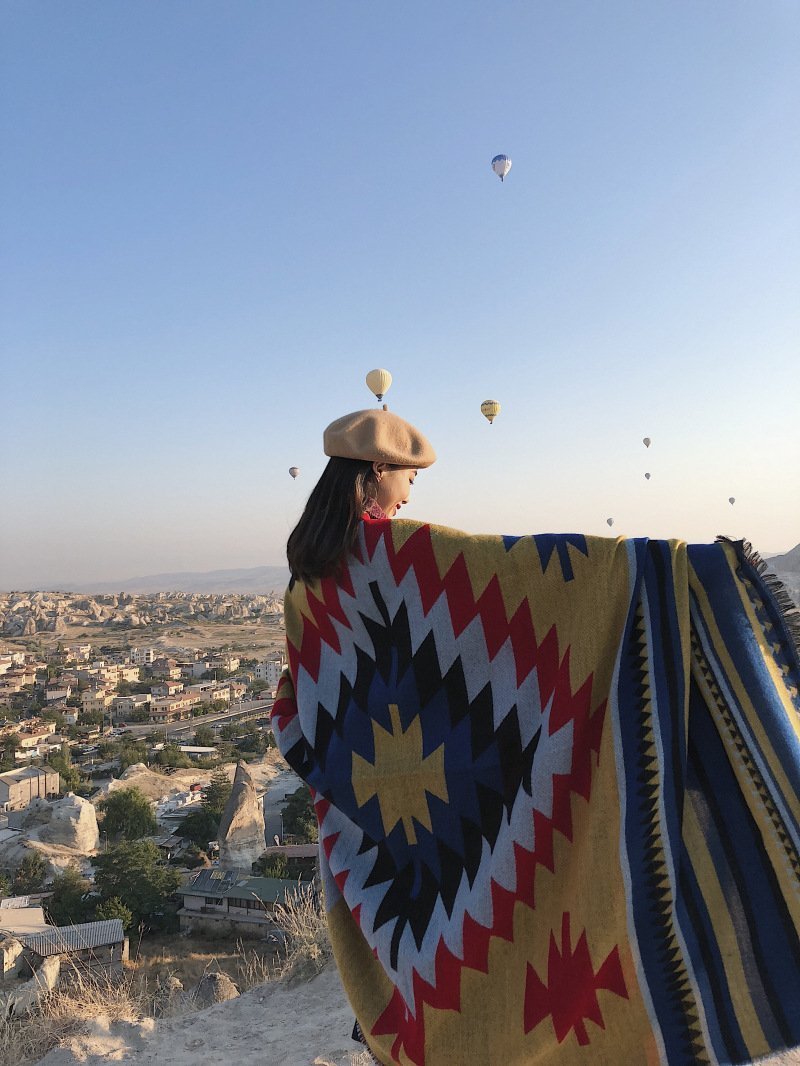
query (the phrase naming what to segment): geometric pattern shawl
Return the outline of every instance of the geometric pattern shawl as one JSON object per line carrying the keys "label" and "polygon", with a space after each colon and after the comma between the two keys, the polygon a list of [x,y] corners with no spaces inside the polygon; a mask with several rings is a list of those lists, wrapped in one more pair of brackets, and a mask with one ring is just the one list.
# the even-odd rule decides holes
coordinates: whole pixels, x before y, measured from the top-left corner
{"label": "geometric pattern shawl", "polygon": [[746,1063],[763,1054],[800,1044],[800,668],[790,606],[743,544],[594,538],[577,535],[475,536],[412,521],[364,520],[354,554],[340,578],[291,585],[284,600],[289,664],[272,713],[275,737],[287,761],[312,788],[320,830],[321,867],[331,938],[342,981],[371,1050],[379,1062],[421,1066]]}

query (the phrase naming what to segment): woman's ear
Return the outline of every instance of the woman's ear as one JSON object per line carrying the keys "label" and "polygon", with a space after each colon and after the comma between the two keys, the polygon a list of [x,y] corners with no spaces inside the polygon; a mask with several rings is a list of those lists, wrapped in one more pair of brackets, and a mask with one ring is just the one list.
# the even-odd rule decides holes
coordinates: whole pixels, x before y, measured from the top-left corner
{"label": "woman's ear", "polygon": [[378,481],[382,479],[383,474],[387,468],[388,464],[381,462],[376,461],[372,463],[372,467]]}

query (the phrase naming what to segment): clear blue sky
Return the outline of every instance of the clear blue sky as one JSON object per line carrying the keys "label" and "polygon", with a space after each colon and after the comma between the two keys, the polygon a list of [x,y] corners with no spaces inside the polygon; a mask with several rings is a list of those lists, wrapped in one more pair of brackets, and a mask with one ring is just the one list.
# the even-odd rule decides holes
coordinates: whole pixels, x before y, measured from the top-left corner
{"label": "clear blue sky", "polygon": [[[419,479],[407,514],[478,532],[576,531],[625,534],[710,539],[718,532],[749,536],[763,551],[784,551],[800,541],[800,352],[800,7],[793,0],[676,2],[332,3],[5,0],[0,17],[2,337],[0,588],[283,562],[285,539],[322,467],[321,432],[327,421],[373,402],[362,378],[375,365],[393,371],[389,406],[427,431],[441,459]],[[515,164],[504,185],[492,173],[489,160],[503,151]],[[477,409],[487,397],[501,400],[503,411],[491,428]]]}

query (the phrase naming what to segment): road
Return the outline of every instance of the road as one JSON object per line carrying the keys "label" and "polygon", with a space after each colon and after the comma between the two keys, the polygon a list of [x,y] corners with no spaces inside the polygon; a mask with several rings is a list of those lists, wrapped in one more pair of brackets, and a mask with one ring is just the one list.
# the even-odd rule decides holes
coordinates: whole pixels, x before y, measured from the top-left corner
{"label": "road", "polygon": [[285,801],[286,797],[300,787],[303,781],[290,769],[286,769],[273,779],[263,797],[263,805],[265,825],[265,838],[268,845],[274,843],[275,835],[282,841],[282,823],[280,805]]}
{"label": "road", "polygon": [[170,740],[181,741],[192,735],[200,724],[210,726],[217,731],[225,724],[234,723],[240,719],[262,711],[265,718],[269,716],[274,700],[270,698],[265,700],[256,700],[239,703],[227,711],[194,717],[188,720],[161,725],[152,723],[134,724],[128,726],[124,735],[138,739],[154,732],[166,732]]}

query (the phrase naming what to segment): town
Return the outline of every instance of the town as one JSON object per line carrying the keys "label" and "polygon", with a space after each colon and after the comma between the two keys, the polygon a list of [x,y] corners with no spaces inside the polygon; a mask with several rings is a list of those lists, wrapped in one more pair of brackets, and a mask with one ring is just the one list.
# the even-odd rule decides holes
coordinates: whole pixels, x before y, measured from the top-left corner
{"label": "town", "polygon": [[[31,1011],[48,991],[72,987],[79,978],[118,982],[138,967],[148,972],[170,944],[172,987],[195,1002],[226,998],[249,984],[241,975],[242,943],[253,943],[261,979],[286,942],[276,914],[316,895],[316,825],[308,792],[276,751],[269,716],[284,665],[281,603],[259,596],[258,624],[269,631],[250,656],[236,641],[203,648],[183,645],[172,636],[155,643],[127,643],[136,626],[120,624],[117,644],[74,638],[75,610],[56,629],[51,627],[54,596],[17,595],[11,611],[28,632],[0,643],[0,993],[11,1012]],[[228,963],[189,989],[181,984],[181,956],[203,954]],[[152,597],[167,618],[176,606],[218,597]],[[207,638],[219,629],[229,636],[224,615],[208,625]],[[130,958],[129,935],[138,936],[136,964]],[[252,612],[252,602],[237,608]]]}

